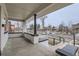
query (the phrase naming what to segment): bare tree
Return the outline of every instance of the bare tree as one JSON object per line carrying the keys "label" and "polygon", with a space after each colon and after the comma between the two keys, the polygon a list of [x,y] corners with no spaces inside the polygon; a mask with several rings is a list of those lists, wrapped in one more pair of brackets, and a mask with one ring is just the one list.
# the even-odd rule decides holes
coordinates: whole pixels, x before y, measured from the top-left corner
{"label": "bare tree", "polygon": [[48,29],[51,30],[52,26],[50,25],[49,24]]}
{"label": "bare tree", "polygon": [[45,24],[45,20],[47,17],[48,16],[44,16],[40,18],[42,22],[42,28],[44,29]]}
{"label": "bare tree", "polygon": [[40,29],[40,24],[37,24],[37,29]]}
{"label": "bare tree", "polygon": [[34,30],[34,25],[32,23],[30,26],[31,31],[33,28]]}
{"label": "bare tree", "polygon": [[59,25],[58,31],[63,32],[67,32],[65,31],[69,28],[66,26],[65,26],[64,22],[60,22],[62,23]]}
{"label": "bare tree", "polygon": [[62,24],[60,24],[59,27],[58,31],[62,32],[63,30],[64,25]]}

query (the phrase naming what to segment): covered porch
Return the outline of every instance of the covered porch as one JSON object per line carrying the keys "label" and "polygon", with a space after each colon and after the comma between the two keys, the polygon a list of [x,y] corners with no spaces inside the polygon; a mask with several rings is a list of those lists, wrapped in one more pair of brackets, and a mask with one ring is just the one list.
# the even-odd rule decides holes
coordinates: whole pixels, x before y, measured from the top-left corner
{"label": "covered porch", "polygon": [[[37,19],[46,15],[45,15],[65,7],[71,5],[71,3],[53,3],[51,4],[51,3],[29,3],[29,4],[27,3],[22,4],[20,3],[18,4],[18,3],[11,4],[11,3],[9,4],[9,3],[6,3],[6,4],[1,4],[2,7],[2,6],[4,11],[2,12],[2,16],[3,16],[4,13],[3,13],[4,11],[6,12],[7,16],[4,15],[5,17],[1,17],[4,18],[4,21],[3,21],[4,23],[2,23],[3,25],[5,24],[6,25],[8,26],[7,28],[3,26],[2,28],[2,32],[3,32],[2,35],[4,35],[2,37],[4,36],[5,38],[0,39],[2,40],[2,43],[3,43],[2,46],[1,45],[2,49],[1,50],[2,51],[2,55],[7,55],[7,56],[17,56],[18,55],[18,56],[59,56],[55,51],[57,48],[63,48],[65,45],[70,44],[72,45],[73,42],[73,40],[71,40],[69,41],[69,40],[65,40],[65,42],[63,40],[61,41],[59,40],[59,36],[65,37],[65,39],[72,39],[72,36],[71,35],[63,35],[61,33],[55,33],[55,35],[53,34],[52,36],[51,34],[47,34],[45,35],[43,34],[41,35],[37,33]],[[30,32],[27,31],[28,29],[26,24],[28,24],[31,21],[33,20],[33,23],[34,23],[34,28],[33,28],[33,32],[30,33]],[[16,21],[17,22],[17,29],[16,30],[13,30],[15,28],[15,26],[11,24],[11,21]],[[58,39],[57,41],[56,40],[52,41],[53,38],[50,37],[54,37]],[[53,42],[54,43],[54,45],[51,44],[51,42]],[[20,26],[18,22],[20,22],[21,24]],[[79,54],[79,51],[77,55]],[[66,36],[68,37],[66,38]],[[41,40],[40,38],[42,38]],[[4,10],[4,9],[6,9]],[[45,37],[43,38],[43,37]],[[50,40],[50,39],[52,39]],[[4,5],[4,6],[3,6]],[[6,10],[6,11],[5,10]],[[6,18],[5,17],[6,17]],[[5,21],[5,22],[4,22]],[[61,35],[60,34],[61,34]],[[7,38],[6,38],[7,37]],[[43,40],[42,40],[43,39]],[[45,40],[44,39],[45,39]],[[47,39],[47,40],[46,40]],[[57,42],[57,43],[56,43]],[[64,42],[64,43],[63,42]]]}

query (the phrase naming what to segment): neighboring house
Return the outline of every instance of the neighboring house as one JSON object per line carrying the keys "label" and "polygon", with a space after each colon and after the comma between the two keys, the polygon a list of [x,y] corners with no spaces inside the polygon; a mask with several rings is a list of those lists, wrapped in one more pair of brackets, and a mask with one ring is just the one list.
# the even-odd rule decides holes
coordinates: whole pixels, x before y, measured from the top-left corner
{"label": "neighboring house", "polygon": [[74,31],[74,32],[79,33],[79,23],[75,24],[74,25],[73,23],[72,28]]}

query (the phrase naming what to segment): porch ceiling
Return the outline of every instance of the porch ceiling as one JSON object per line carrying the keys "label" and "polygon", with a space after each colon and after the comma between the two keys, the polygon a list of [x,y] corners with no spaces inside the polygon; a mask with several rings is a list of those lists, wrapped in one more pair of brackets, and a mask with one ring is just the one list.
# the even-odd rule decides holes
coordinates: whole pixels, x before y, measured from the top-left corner
{"label": "porch ceiling", "polygon": [[45,4],[41,3],[6,3],[6,7],[8,12],[8,18],[14,20],[25,20],[33,15],[33,14],[38,12],[41,11],[41,10],[51,4],[49,3],[43,3]]}
{"label": "porch ceiling", "polygon": [[51,3],[53,4],[49,3],[6,3],[6,7],[8,12],[8,19],[11,20],[20,20],[21,21],[26,20],[31,17],[32,17],[33,14],[36,13],[38,14],[38,17],[42,16],[51,12],[53,12],[68,5],[71,5],[68,3],[58,3],[60,4],[56,3]]}

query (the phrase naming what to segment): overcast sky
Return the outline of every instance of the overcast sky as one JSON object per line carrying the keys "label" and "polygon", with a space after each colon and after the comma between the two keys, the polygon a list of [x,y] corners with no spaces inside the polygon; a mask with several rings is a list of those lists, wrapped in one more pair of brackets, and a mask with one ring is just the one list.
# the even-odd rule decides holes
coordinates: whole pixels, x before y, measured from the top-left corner
{"label": "overcast sky", "polygon": [[[45,26],[52,25],[53,26],[57,26],[62,23],[64,23],[64,25],[66,25],[74,23],[79,23],[79,4],[75,3],[77,4],[73,4],[58,10],[47,15],[47,18],[45,20]],[[41,24],[41,22],[39,18],[37,21],[38,24]],[[34,21],[30,22],[30,23],[34,23],[32,22]]]}

